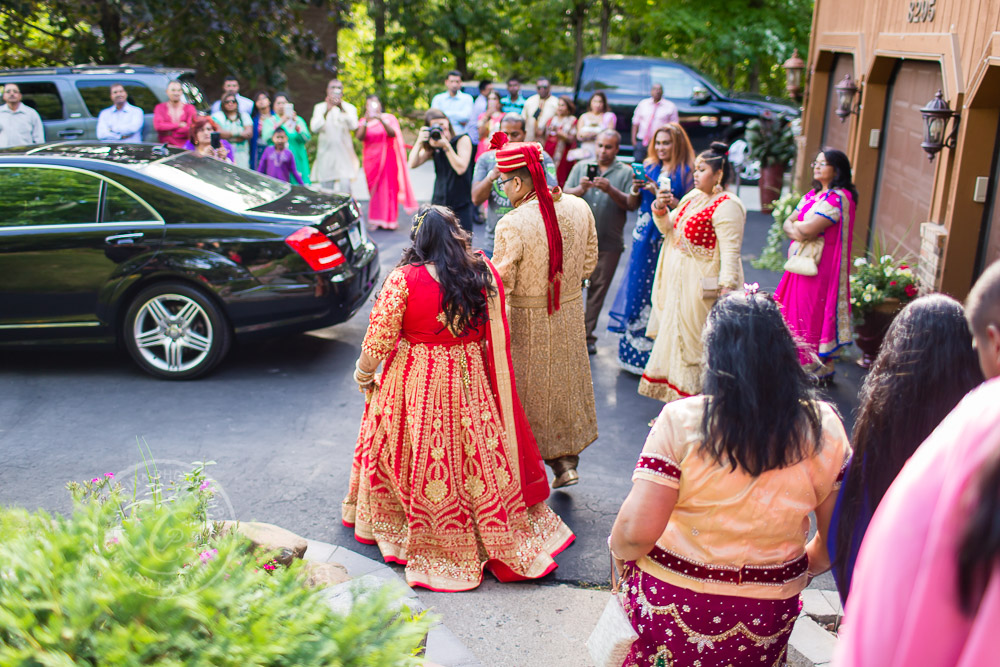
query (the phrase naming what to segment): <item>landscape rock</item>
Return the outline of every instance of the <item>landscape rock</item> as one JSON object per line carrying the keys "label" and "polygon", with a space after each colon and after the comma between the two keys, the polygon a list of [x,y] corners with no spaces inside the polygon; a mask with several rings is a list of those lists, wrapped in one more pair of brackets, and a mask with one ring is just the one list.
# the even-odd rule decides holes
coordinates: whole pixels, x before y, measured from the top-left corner
{"label": "landscape rock", "polygon": [[223,531],[234,530],[249,539],[255,548],[259,547],[265,551],[275,552],[274,558],[278,563],[287,567],[296,558],[302,559],[308,547],[307,540],[281,527],[271,524],[259,522],[245,522],[223,521]]}
{"label": "landscape rock", "polygon": [[306,561],[303,568],[306,575],[306,585],[312,588],[325,588],[339,584],[351,580],[345,567],[336,563],[310,561]]}

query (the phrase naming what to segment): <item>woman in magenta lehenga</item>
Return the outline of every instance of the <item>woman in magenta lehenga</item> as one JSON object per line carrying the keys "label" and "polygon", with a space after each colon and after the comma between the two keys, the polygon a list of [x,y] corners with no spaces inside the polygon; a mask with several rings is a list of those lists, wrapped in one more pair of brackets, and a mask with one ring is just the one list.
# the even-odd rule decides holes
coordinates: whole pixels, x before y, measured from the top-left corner
{"label": "woman in magenta lehenga", "polygon": [[823,237],[823,248],[816,275],[810,276],[787,272],[783,274],[775,293],[789,327],[800,343],[800,363],[823,383],[832,381],[840,348],[851,343],[849,277],[851,266],[851,249],[857,192],[851,180],[851,166],[844,152],[827,148],[820,152],[813,164],[813,189],[804,196],[784,225],[785,231],[792,240],[801,242]]}
{"label": "woman in magenta lehenga", "polygon": [[417,211],[417,204],[412,188],[408,172],[406,154],[398,121],[392,114],[383,113],[381,104],[377,95],[370,95],[366,101],[366,116],[358,126],[357,137],[364,142],[363,164],[370,195],[368,216],[370,226],[393,230],[397,228],[398,209],[401,202],[409,215]]}

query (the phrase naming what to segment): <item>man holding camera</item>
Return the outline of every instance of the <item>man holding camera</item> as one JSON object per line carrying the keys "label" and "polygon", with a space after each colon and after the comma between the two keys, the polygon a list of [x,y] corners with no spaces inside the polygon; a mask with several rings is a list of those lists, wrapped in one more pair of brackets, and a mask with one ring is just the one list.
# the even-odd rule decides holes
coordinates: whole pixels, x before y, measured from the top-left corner
{"label": "man holding camera", "polygon": [[351,193],[351,183],[357,175],[359,163],[354,147],[352,133],[359,127],[359,117],[356,107],[343,100],[343,84],[337,78],[328,82],[326,100],[315,105],[310,124],[310,129],[318,138],[316,158],[312,167],[311,180],[323,190],[328,192]]}
{"label": "man holding camera", "polygon": [[475,213],[471,198],[472,164],[472,142],[467,134],[456,134],[444,111],[432,107],[425,115],[425,126],[421,128],[409,155],[408,164],[411,170],[432,159],[435,170],[435,181],[431,203],[449,207],[458,217],[463,228],[472,236]]}
{"label": "man holding camera", "polygon": [[596,159],[576,163],[565,182],[565,193],[581,196],[590,206],[595,219],[598,239],[598,259],[587,290],[586,320],[586,341],[588,353],[592,355],[596,353],[596,337],[594,333],[602,307],[624,248],[623,231],[626,222],[627,212],[636,210],[641,199],[633,186],[634,174],[633,169],[616,159],[620,143],[620,136],[617,131],[608,129],[600,133],[596,140]]}

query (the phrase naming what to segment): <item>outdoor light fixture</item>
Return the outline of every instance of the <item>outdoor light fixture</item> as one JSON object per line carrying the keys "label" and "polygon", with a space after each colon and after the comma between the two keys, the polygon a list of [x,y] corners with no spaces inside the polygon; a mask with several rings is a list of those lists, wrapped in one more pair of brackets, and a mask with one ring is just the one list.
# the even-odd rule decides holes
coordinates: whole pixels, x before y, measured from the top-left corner
{"label": "outdoor light fixture", "polygon": [[[921,144],[921,148],[927,153],[931,162],[940,150],[946,146],[951,149],[955,148],[960,115],[953,111],[943,97],[942,91],[938,90],[933,100],[920,110],[925,125],[924,134],[924,140]],[[953,117],[955,121],[951,134],[945,138],[948,123]]]}
{"label": "outdoor light fixture", "polygon": [[846,73],[842,81],[835,86],[838,97],[838,107],[835,112],[842,122],[846,121],[849,116],[853,113],[857,113],[858,109],[854,105],[853,100],[859,89],[849,73]]}
{"label": "outdoor light fixture", "polygon": [[804,60],[799,55],[797,49],[794,49],[792,56],[781,65],[785,69],[786,77],[786,90],[791,97],[796,100],[800,99],[802,95],[802,79],[806,64]]}

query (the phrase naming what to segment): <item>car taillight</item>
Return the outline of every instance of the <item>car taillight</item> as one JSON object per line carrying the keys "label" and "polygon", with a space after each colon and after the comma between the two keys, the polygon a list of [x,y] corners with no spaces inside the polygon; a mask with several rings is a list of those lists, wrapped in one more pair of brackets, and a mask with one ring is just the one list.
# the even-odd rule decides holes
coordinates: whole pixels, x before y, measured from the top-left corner
{"label": "car taillight", "polygon": [[345,262],[345,258],[337,245],[316,229],[312,227],[302,227],[286,238],[286,243],[302,257],[309,265],[313,269],[318,271],[331,269]]}

